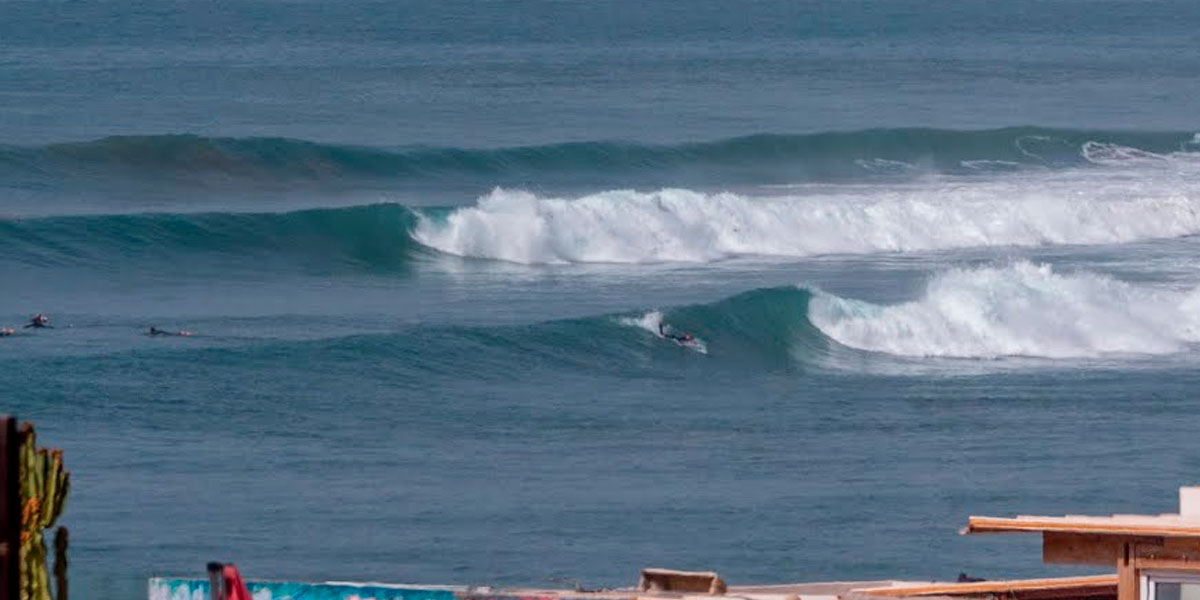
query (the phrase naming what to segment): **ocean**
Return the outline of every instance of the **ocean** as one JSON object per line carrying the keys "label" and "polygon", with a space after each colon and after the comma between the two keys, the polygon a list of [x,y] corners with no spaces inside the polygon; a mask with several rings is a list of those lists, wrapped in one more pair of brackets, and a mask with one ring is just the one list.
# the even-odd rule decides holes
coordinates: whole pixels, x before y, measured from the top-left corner
{"label": "ocean", "polygon": [[[63,522],[71,529],[71,590],[81,598],[141,598],[149,575],[201,576],[206,560],[235,561],[248,578],[510,585],[630,586],[643,566],[716,570],[731,584],[887,578],[952,579],[961,571],[989,578],[1075,572],[1041,566],[1038,539],[958,537],[969,514],[1171,512],[1177,486],[1200,478],[1200,136],[1200,3],[1170,0],[411,1],[230,0],[221,2],[1,0],[0,8],[0,325],[18,329],[0,340],[0,409],[36,423],[42,443],[62,447],[74,481]],[[21,329],[35,312],[48,314],[54,329]],[[148,337],[150,326],[194,335]],[[682,345],[661,334],[698,337]]]}

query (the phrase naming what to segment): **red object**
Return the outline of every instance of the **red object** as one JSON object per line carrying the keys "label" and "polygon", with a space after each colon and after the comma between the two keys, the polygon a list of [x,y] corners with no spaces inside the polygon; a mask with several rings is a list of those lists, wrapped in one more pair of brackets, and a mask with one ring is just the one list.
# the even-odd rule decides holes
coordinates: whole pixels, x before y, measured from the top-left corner
{"label": "red object", "polygon": [[223,570],[226,592],[226,600],[253,600],[236,566],[232,564],[225,564]]}

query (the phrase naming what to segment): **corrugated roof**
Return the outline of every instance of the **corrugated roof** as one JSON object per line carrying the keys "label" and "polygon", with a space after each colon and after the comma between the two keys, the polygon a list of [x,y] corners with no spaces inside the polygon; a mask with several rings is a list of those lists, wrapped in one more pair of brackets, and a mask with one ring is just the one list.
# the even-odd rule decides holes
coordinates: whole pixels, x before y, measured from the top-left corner
{"label": "corrugated roof", "polygon": [[1070,515],[1062,516],[1020,516],[1013,518],[1002,518],[979,516],[971,516],[963,533],[1050,532],[1060,532],[1138,536],[1200,537],[1200,517],[1175,514],[1156,515],[1127,515],[1093,516]]}

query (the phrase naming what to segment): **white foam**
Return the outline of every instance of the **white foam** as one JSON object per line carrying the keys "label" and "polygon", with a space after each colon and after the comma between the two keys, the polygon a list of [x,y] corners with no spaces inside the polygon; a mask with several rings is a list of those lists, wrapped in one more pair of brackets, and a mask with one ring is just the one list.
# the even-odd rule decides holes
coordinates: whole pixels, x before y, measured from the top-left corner
{"label": "white foam", "polygon": [[856,165],[865,170],[872,172],[888,174],[900,174],[910,172],[916,169],[914,165],[901,161],[891,160],[879,158],[872,158],[868,159],[857,159],[854,161]]}
{"label": "white foam", "polygon": [[662,337],[660,333],[659,328],[663,321],[663,314],[659,311],[651,311],[637,318],[627,317],[618,318],[618,322],[623,325],[640,328],[653,334],[658,337]]}
{"label": "white foam", "polygon": [[[1065,244],[1108,244],[1200,234],[1200,161],[1137,161],[1139,168],[1098,168],[978,177],[936,178],[903,184],[827,186],[764,190],[765,196],[672,189],[653,191],[613,190],[572,199],[535,196],[530,192],[498,189],[481,198],[476,206],[457,209],[443,219],[421,216],[413,233],[418,242],[453,255],[527,263],[585,263],[708,262],[740,255],[803,257],[821,254],[922,251],[984,246],[1023,246]],[[1107,157],[1121,153],[1109,148]]]}
{"label": "white foam", "polygon": [[959,161],[960,166],[970,169],[979,171],[996,170],[1015,170],[1021,168],[1021,163],[1011,161],[979,159],[977,160],[965,160]]}
{"label": "white foam", "polygon": [[1081,146],[1080,153],[1084,159],[1094,164],[1109,166],[1134,166],[1149,161],[1170,161],[1170,156],[1151,152],[1117,144],[1088,141]]}
{"label": "white foam", "polygon": [[1200,288],[1188,291],[1168,290],[1130,284],[1102,275],[1088,273],[1058,274],[1049,266],[1021,262],[1010,266],[952,270],[932,278],[920,299],[903,304],[883,306],[817,292],[809,306],[809,318],[824,334],[848,347],[897,355],[990,358],[1005,356],[1029,356],[1054,358],[1093,357],[1108,354],[1165,354],[1183,351],[1200,340]]}

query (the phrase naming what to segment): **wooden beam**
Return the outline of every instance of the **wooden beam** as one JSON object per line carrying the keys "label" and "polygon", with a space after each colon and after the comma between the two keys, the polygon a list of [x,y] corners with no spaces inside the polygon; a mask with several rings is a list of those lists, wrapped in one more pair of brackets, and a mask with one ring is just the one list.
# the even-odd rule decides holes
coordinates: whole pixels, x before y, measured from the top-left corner
{"label": "wooden beam", "polygon": [[1130,543],[1125,543],[1120,554],[1117,558],[1118,582],[1118,600],[1140,600],[1139,581],[1139,575],[1134,560],[1132,548]]}
{"label": "wooden beam", "polygon": [[1157,543],[1140,542],[1134,545],[1134,558],[1138,561],[1145,559],[1171,559],[1185,561],[1200,561],[1200,540],[1188,538],[1165,538]]}
{"label": "wooden beam", "polygon": [[894,586],[853,590],[854,592],[874,596],[896,597],[977,595],[1058,590],[1076,590],[1084,588],[1112,588],[1118,583],[1116,574],[1091,576],[979,582],[963,583],[947,583],[912,586]]}
{"label": "wooden beam", "polygon": [[1163,538],[1153,537],[1140,537],[1134,538],[1123,536],[1046,531],[1043,535],[1043,562],[1049,564],[1058,564],[1113,565],[1124,550],[1126,543],[1134,543],[1138,547],[1161,547],[1164,543]]}
{"label": "wooden beam", "polygon": [[1135,561],[1135,565],[1138,570],[1145,569],[1200,572],[1200,560],[1184,558],[1140,558]]}
{"label": "wooden beam", "polygon": [[1164,537],[1169,536],[1192,537],[1200,538],[1200,524],[1186,524],[1165,520],[1156,523],[1150,518],[1138,522],[1115,519],[1106,522],[1094,519],[1073,521],[1062,517],[1031,517],[1009,518],[979,517],[971,516],[963,534],[986,533],[1051,532],[1089,533],[1136,537],[1141,536]]}
{"label": "wooden beam", "polygon": [[17,421],[15,417],[0,415],[0,600],[19,600],[19,556],[21,521],[21,514],[19,484],[19,453],[20,437],[17,431]]}

